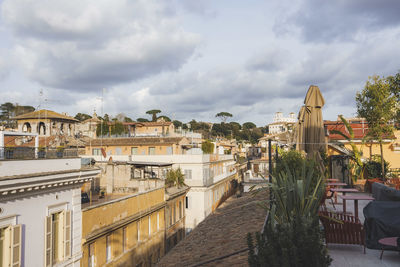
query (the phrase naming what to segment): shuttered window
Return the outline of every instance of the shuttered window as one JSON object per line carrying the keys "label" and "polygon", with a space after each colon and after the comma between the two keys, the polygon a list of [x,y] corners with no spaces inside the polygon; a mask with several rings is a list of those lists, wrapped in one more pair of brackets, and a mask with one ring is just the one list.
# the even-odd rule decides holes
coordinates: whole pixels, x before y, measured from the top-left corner
{"label": "shuttered window", "polygon": [[64,227],[65,225],[64,231],[65,235],[64,240],[64,259],[71,257],[71,211],[65,211],[64,222]]}
{"label": "shuttered window", "polygon": [[71,211],[64,211],[52,214],[46,217],[45,224],[45,266],[51,266],[56,263],[61,262],[71,257],[71,238],[72,234],[71,225],[72,218]]}
{"label": "shuttered window", "polygon": [[16,225],[12,227],[12,247],[11,251],[12,255],[11,257],[12,261],[12,267],[17,267],[21,266],[21,233],[22,235],[21,229],[21,225]]}
{"label": "shuttered window", "polygon": [[52,238],[53,240],[52,233],[52,216],[48,216],[46,217],[45,228],[45,266],[52,266]]}
{"label": "shuttered window", "polygon": [[21,266],[21,225],[7,226],[9,227],[0,228],[0,266],[6,266],[17,267]]}

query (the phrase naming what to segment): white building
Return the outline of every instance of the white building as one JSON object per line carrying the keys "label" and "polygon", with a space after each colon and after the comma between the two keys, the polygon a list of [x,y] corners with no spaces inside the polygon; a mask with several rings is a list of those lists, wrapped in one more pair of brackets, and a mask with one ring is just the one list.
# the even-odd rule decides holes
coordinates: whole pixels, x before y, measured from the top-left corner
{"label": "white building", "polygon": [[276,134],[286,132],[290,130],[292,125],[293,126],[296,122],[296,117],[294,112],[290,113],[288,117],[284,117],[282,112],[276,112],[273,118],[273,123],[269,124],[268,125],[268,133],[271,134]]}
{"label": "white building", "polygon": [[[233,185],[233,180],[237,178],[236,170],[234,166],[235,162],[232,155],[204,154],[198,154],[187,154],[183,155],[179,154],[167,155],[142,155],[120,156],[112,156],[114,160],[123,161],[171,163],[173,168],[181,168],[185,175],[185,182],[190,188],[185,201],[186,215],[186,220],[185,224],[188,232],[195,227],[220,205],[231,192]],[[95,160],[105,160],[98,156],[85,156],[95,158]]]}
{"label": "white building", "polygon": [[[0,256],[1,266],[80,266],[81,252],[81,234],[82,230],[81,209],[81,193],[80,188],[83,183],[92,179],[100,173],[98,169],[81,167],[81,159],[76,156],[56,158],[38,158],[37,149],[29,148],[34,151],[22,160],[3,157],[0,157],[0,215],[1,251]],[[4,139],[4,133],[0,131],[0,138]],[[20,156],[21,152],[14,154]],[[14,148],[15,152],[20,148]],[[24,151],[28,150],[24,147]]]}

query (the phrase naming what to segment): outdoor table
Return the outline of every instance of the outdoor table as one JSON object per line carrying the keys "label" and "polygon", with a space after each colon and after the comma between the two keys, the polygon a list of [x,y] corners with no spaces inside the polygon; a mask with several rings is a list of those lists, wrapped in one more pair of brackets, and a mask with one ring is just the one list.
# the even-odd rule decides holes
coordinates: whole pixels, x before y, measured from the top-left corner
{"label": "outdoor table", "polygon": [[382,246],[383,244],[381,253],[380,258],[382,260],[384,250],[384,246],[389,246],[394,247],[398,249],[399,249],[397,245],[397,239],[400,237],[387,237],[385,238],[379,239],[378,241]]}
{"label": "outdoor table", "polygon": [[360,192],[356,189],[352,188],[332,188],[329,190],[335,194],[335,204],[337,204],[337,197],[336,193],[338,192],[342,192],[343,196],[347,193],[352,192],[357,193],[355,192]]}
{"label": "outdoor table", "polygon": [[346,183],[336,182],[332,182],[325,184],[328,186],[333,186],[337,187],[342,186],[346,186],[347,184]]}
{"label": "outdoor table", "polygon": [[329,182],[339,182],[339,179],[331,178],[325,179]]}
{"label": "outdoor table", "polygon": [[366,195],[342,195],[344,196],[340,196],[343,200],[343,213],[346,213],[346,200],[354,200],[354,210],[355,214],[354,214],[357,219],[358,217],[358,200],[374,200],[374,198],[370,196]]}

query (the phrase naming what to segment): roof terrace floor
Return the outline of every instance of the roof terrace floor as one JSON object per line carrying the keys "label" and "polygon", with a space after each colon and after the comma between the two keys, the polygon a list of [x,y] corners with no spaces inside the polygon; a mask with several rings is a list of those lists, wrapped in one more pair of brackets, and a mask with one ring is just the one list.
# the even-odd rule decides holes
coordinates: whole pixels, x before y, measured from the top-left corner
{"label": "roof terrace floor", "polygon": [[[256,202],[266,197],[259,194],[254,196],[249,193],[245,193],[242,197],[238,198],[234,196],[230,198],[202,222],[183,240],[179,243],[166,255],[161,260],[156,266],[164,267],[175,266],[205,266],[209,267],[214,266],[248,266],[248,252],[245,251],[226,258],[206,263],[207,261],[242,250],[247,248],[246,237],[248,232],[260,231],[265,220],[266,212]],[[380,255],[380,250],[374,250],[366,249],[366,254],[363,254],[363,247],[355,245],[337,245],[329,244],[328,249],[329,253],[333,260],[331,266],[336,267],[357,267],[382,266],[387,267],[396,266],[400,266],[400,253],[393,251],[385,251],[382,260],[379,259]],[[364,221],[362,210],[368,203],[369,201],[360,200],[359,203],[359,215],[362,222]],[[347,201],[347,211],[354,211],[354,201]],[[342,206],[341,199],[337,198],[339,202],[336,206],[337,211],[342,211]],[[333,207],[326,201],[328,208],[333,210]]]}

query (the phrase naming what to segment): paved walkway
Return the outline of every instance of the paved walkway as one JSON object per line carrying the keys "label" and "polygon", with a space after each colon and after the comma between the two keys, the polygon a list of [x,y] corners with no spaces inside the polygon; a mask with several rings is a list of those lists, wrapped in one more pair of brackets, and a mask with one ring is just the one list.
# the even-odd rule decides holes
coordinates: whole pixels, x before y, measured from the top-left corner
{"label": "paved walkway", "polygon": [[[242,197],[237,198],[234,196],[230,198],[217,209],[214,213],[209,216],[201,223],[182,241],[176,246],[165,256],[161,260],[156,266],[164,267],[175,266],[195,266],[200,263],[225,255],[239,251],[247,248],[247,243],[246,238],[248,232],[253,232],[260,231],[263,225],[266,215],[266,211],[258,205],[259,200],[267,198],[261,194],[254,196],[249,193],[245,193]],[[247,250],[243,252],[217,261],[206,264],[202,264],[201,267],[208,266],[248,266],[247,260],[248,256]]]}

